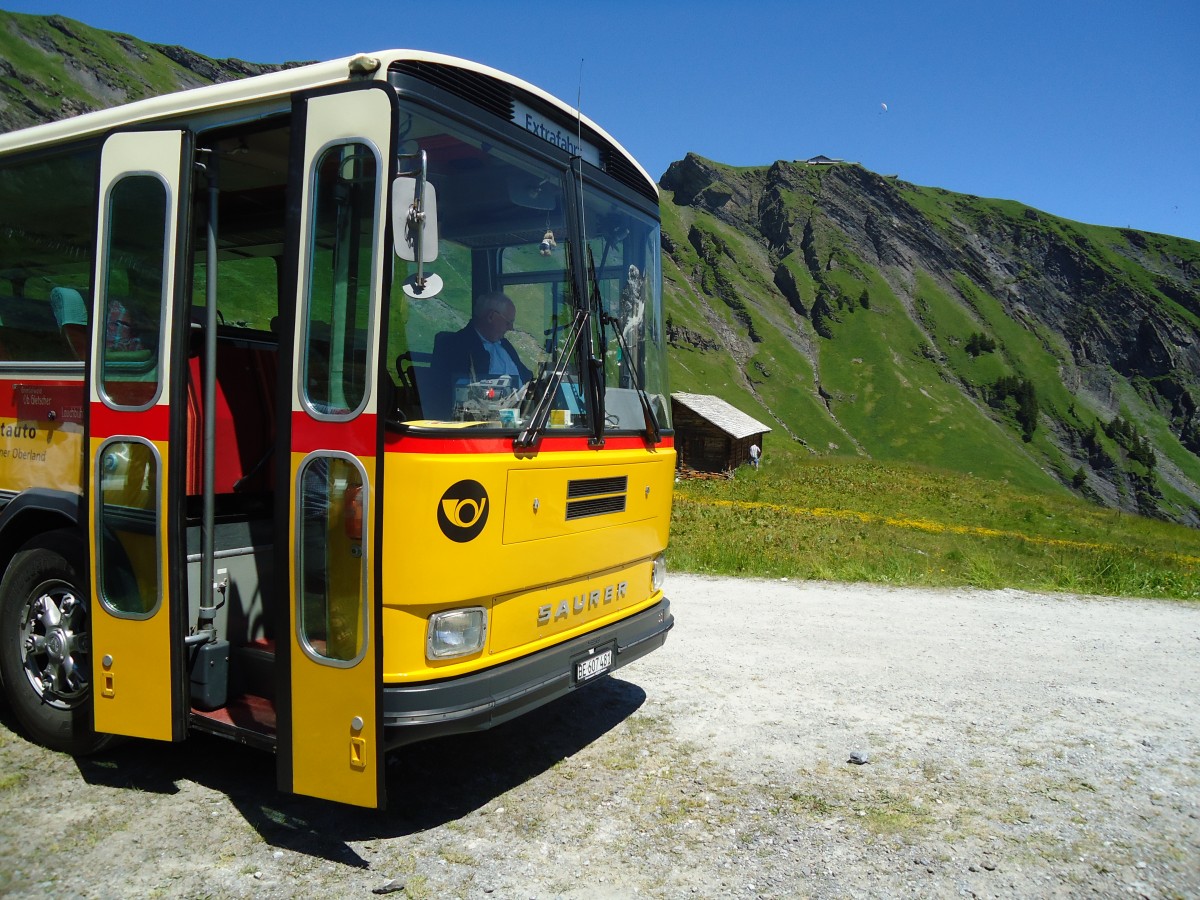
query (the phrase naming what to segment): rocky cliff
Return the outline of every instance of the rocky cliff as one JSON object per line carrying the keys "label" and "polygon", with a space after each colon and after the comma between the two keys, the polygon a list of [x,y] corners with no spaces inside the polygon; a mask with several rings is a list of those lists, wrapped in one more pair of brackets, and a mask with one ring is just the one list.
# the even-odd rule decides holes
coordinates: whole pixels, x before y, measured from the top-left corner
{"label": "rocky cliff", "polygon": [[[1109,504],[1200,525],[1200,244],[1162,235],[1082,225],[1009,201],[991,200],[912,185],[853,165],[781,161],[765,167],[736,169],[690,155],[672,165],[662,179],[668,304],[673,332],[693,337],[676,345],[675,386],[739,399],[812,453],[850,452],[884,458],[905,458],[1035,483],[1046,479]],[[704,355],[727,355],[732,366],[703,361]]]}

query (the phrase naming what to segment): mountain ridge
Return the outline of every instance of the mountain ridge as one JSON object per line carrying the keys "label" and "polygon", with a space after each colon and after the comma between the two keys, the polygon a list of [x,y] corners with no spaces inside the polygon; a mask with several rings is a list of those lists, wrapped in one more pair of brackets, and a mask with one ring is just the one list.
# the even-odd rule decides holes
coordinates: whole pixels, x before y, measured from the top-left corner
{"label": "mountain ridge", "polygon": [[175,91],[294,67],[305,63],[260,64],[236,59],[214,59],[176,45],[153,44],[125,34],[100,30],[61,15],[41,16],[0,11],[0,133]]}
{"label": "mountain ridge", "polygon": [[[916,459],[969,471],[961,456],[973,445],[981,453],[1001,432],[1006,456],[1024,456],[1021,478],[1036,483],[1030,465],[1063,487],[1110,505],[1200,525],[1200,430],[1195,411],[1200,381],[1200,244],[1171,236],[1074,223],[1013,201],[987,199],[922,187],[848,163],[812,165],[803,160],[733,168],[690,154],[670,167],[661,180],[668,309],[673,330],[691,335],[693,344],[676,344],[684,357],[726,351],[737,363],[724,387],[748,397],[812,453],[847,452],[892,459],[904,457],[862,415],[865,404],[877,411],[879,399],[862,396],[889,384],[910,411],[921,410],[935,421],[964,424],[960,431],[975,438],[954,452],[908,430],[902,442],[923,447]],[[781,393],[762,374],[782,361],[784,370],[801,373],[799,392],[810,401],[780,413]],[[686,391],[703,387],[681,358],[674,384]],[[877,384],[853,370],[855,366],[894,369]],[[883,327],[891,327],[891,360],[877,343]],[[932,396],[947,384],[959,397]],[[872,330],[852,324],[874,315]],[[704,310],[700,295],[719,300]]]}

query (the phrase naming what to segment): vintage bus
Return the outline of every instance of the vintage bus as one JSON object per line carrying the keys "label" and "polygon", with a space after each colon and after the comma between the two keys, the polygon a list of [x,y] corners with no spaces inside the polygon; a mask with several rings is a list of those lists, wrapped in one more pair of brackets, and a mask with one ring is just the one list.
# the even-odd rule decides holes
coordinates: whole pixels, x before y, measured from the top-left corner
{"label": "vintage bus", "polygon": [[661,646],[674,622],[663,585],[674,467],[662,308],[657,186],[605,130],[542,90],[482,65],[426,52],[385,51],[209,86],[0,135],[0,669],[9,707],[32,740],[74,754],[94,752],[120,735],[179,742],[194,729],[274,751],[280,789],[372,808],[384,805],[384,754],[414,740],[486,729],[574,690]]}

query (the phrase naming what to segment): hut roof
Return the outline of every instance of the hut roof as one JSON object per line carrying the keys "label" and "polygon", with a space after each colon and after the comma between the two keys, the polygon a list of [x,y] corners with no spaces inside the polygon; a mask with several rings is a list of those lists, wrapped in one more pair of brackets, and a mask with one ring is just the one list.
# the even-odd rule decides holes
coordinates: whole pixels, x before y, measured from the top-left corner
{"label": "hut roof", "polygon": [[672,399],[712,423],[735,439],[739,439],[771,431],[772,429],[716,396],[677,392],[671,395]]}

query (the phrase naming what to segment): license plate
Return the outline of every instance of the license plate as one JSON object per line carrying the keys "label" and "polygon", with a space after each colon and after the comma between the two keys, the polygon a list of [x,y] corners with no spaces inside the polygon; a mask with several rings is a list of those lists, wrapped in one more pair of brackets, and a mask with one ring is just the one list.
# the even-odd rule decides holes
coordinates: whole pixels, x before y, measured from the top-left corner
{"label": "license plate", "polygon": [[581,683],[599,676],[610,670],[612,666],[614,655],[613,647],[611,645],[602,649],[598,649],[591,655],[575,662],[575,683]]}

